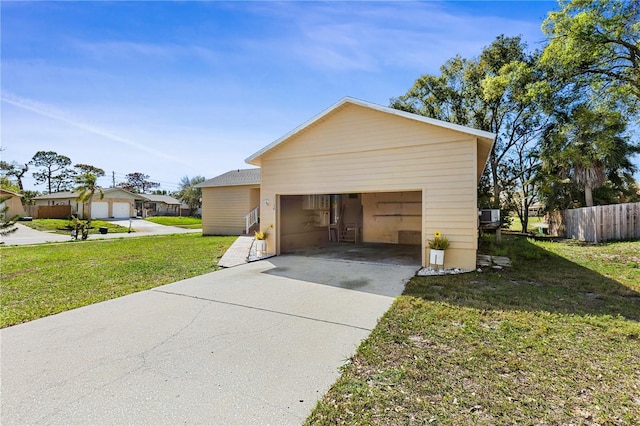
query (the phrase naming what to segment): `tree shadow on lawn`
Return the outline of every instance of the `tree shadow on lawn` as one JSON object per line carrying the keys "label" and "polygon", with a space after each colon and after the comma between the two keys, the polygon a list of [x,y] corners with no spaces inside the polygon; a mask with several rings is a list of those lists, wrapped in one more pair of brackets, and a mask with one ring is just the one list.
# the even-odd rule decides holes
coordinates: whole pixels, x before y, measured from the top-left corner
{"label": "tree shadow on lawn", "polygon": [[432,301],[437,301],[484,310],[500,310],[541,311],[579,315],[600,315],[621,316],[628,320],[640,321],[640,294],[627,286],[548,251],[524,239],[518,242],[519,250],[507,253],[515,266],[509,268],[464,274],[443,276],[415,277],[407,284],[403,295],[418,297]]}

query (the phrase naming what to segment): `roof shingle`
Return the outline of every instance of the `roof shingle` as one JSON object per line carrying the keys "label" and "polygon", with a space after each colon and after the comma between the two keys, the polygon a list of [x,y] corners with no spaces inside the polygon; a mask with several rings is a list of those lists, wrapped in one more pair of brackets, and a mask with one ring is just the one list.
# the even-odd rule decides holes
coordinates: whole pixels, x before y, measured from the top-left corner
{"label": "roof shingle", "polygon": [[244,185],[258,185],[261,181],[261,170],[258,168],[253,168],[249,169],[239,169],[230,171],[216,177],[207,180],[195,186],[202,188],[209,187],[235,186]]}

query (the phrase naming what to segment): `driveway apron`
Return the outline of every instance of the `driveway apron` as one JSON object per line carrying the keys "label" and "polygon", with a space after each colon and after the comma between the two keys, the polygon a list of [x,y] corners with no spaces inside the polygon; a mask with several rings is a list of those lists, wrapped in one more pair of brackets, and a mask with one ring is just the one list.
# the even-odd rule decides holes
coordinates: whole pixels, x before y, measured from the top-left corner
{"label": "driveway apron", "polygon": [[1,424],[301,424],[339,375],[339,367],[347,361],[416,271],[416,267],[306,258],[298,256],[282,256],[212,273],[1,330]]}
{"label": "driveway apron", "polygon": [[[141,219],[123,219],[119,220],[111,220],[110,222],[126,228],[130,226],[135,232],[127,233],[90,234],[88,240],[115,239],[155,235],[180,234],[183,233],[201,233],[202,229],[186,229],[173,226],[166,226],[157,224]],[[39,231],[18,223],[16,226],[18,231],[6,236],[0,236],[0,241],[8,246],[15,245],[26,245],[59,242],[67,242],[71,241],[70,233],[66,235],[48,232]]]}

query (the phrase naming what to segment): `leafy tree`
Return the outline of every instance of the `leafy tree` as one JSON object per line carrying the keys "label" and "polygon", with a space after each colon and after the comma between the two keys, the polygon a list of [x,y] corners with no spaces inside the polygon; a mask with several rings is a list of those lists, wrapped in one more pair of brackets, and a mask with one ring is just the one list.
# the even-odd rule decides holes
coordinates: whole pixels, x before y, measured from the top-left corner
{"label": "leafy tree", "polygon": [[12,177],[16,179],[16,182],[21,194],[24,190],[22,179],[29,169],[28,163],[21,165],[15,162],[8,163],[4,161],[0,161],[0,170],[4,176]]}
{"label": "leafy tree", "polygon": [[20,193],[21,193],[20,188],[6,176],[0,176],[0,188],[2,188],[13,192]]}
{"label": "leafy tree", "polygon": [[[449,60],[441,67],[439,76],[425,75],[419,78],[405,95],[391,100],[391,107],[495,133],[497,138],[490,155],[488,168],[480,186],[491,189],[491,204],[497,208],[500,204],[502,191],[514,183],[520,176],[504,165],[514,151],[529,152],[523,147],[535,142],[535,135],[541,133],[544,128],[546,117],[539,106],[545,91],[532,89],[544,78],[536,66],[538,53],[529,54],[525,43],[518,37],[499,36],[492,44],[484,48],[477,59],[465,59],[457,56]],[[481,195],[479,200],[488,198]]]}
{"label": "leafy tree", "polygon": [[180,188],[177,194],[178,199],[185,203],[189,206],[192,216],[201,206],[202,190],[197,185],[205,181],[205,178],[201,176],[197,176],[190,179],[188,176],[184,176],[180,182]]}
{"label": "leafy tree", "polygon": [[29,190],[25,190],[23,191],[22,192],[23,197],[22,199],[23,205],[35,205],[34,198],[40,195],[42,195],[39,191]]}
{"label": "leafy tree", "polygon": [[52,193],[54,189],[57,191],[68,189],[70,182],[70,170],[67,166],[71,165],[71,160],[67,157],[52,151],[38,151],[33,157],[30,163],[41,169],[37,172],[33,172],[33,176],[38,184],[46,183],[48,188],[48,193]]}
{"label": "leafy tree", "polygon": [[544,51],[542,58],[543,63],[553,68],[558,76],[567,80],[580,81],[595,88],[602,89],[620,100],[630,102],[637,106],[640,99],[640,23],[640,2],[624,0],[564,0],[560,2],[561,10],[550,13],[541,27],[550,40]]}
{"label": "leafy tree", "polygon": [[139,172],[134,172],[126,175],[127,181],[119,183],[117,186],[128,191],[136,193],[146,193],[153,188],[159,187],[160,183],[152,182],[148,180],[150,176]]}
{"label": "leafy tree", "polygon": [[97,184],[98,177],[95,173],[89,172],[85,172],[75,177],[76,185],[75,191],[78,193],[76,200],[83,203],[87,203],[88,216],[87,225],[90,226],[92,218],[91,207],[94,195],[98,191],[100,200],[105,196],[101,188]]}
{"label": "leafy tree", "polygon": [[548,128],[544,136],[541,155],[548,181],[544,186],[549,205],[558,205],[553,199],[573,193],[571,199],[575,199],[575,188],[565,185],[572,182],[584,191],[584,205],[593,206],[593,191],[609,182],[615,187],[631,186],[633,180],[632,175],[635,169],[629,159],[632,154],[640,152],[640,148],[632,144],[626,132],[627,122],[621,112],[601,107],[593,110],[588,104],[577,104],[568,114],[561,116],[558,122]]}
{"label": "leafy tree", "polygon": [[102,169],[91,165],[83,164],[75,164],[74,167],[77,171],[78,174],[87,173],[91,173],[99,177],[105,176],[105,171]]}
{"label": "leafy tree", "polygon": [[516,177],[505,189],[507,196],[502,198],[507,210],[516,213],[520,220],[522,227],[521,232],[526,233],[528,229],[529,215],[530,208],[539,200],[538,193],[538,182],[537,177],[541,164],[539,156],[539,148],[537,144],[519,144],[513,155],[509,157],[506,166],[509,170],[509,174]]}

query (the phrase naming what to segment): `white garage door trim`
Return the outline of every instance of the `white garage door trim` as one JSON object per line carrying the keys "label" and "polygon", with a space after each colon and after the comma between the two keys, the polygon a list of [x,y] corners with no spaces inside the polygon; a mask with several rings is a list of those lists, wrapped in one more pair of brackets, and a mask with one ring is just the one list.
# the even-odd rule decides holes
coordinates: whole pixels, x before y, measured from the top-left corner
{"label": "white garage door trim", "polygon": [[121,202],[114,202],[112,206],[112,211],[114,219],[115,218],[129,218],[130,216],[130,205],[129,203]]}
{"label": "white garage door trim", "polygon": [[99,219],[108,218],[109,204],[108,202],[93,202],[91,205],[91,213],[92,219]]}

